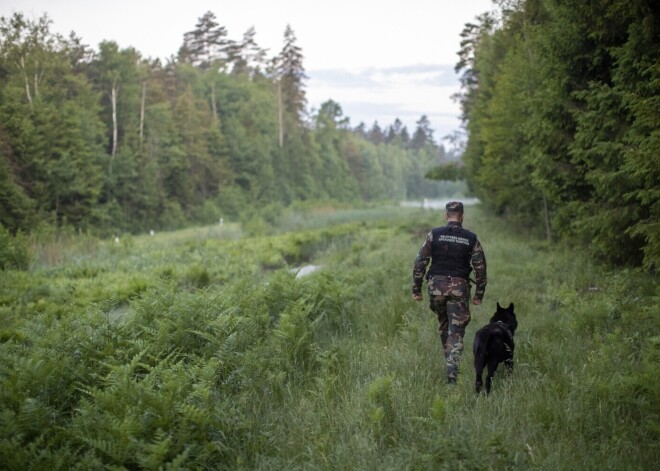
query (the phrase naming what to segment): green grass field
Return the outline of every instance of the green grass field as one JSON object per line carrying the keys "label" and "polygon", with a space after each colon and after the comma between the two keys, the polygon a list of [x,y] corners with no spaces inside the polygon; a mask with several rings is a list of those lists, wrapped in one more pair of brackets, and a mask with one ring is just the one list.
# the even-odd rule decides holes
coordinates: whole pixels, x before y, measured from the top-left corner
{"label": "green grass field", "polygon": [[[632,270],[608,271],[588,261],[577,246],[569,250],[522,238],[518,230],[468,207],[464,226],[477,232],[487,254],[489,281],[483,305],[473,306],[459,384],[448,388],[435,318],[426,304],[410,300],[412,262],[428,230],[443,221],[441,212],[382,207],[350,210],[318,209],[289,215],[276,227],[255,223],[248,232],[234,224],[104,241],[82,236],[33,241],[30,269],[0,272],[0,468],[13,470],[70,469],[350,469],[431,470],[444,469],[651,470],[660,461],[660,330],[657,277]],[[475,331],[489,320],[497,303],[514,303],[519,320],[514,375],[497,377],[491,396],[475,394],[471,347]],[[297,278],[293,269],[309,264],[322,267],[308,276]]]}

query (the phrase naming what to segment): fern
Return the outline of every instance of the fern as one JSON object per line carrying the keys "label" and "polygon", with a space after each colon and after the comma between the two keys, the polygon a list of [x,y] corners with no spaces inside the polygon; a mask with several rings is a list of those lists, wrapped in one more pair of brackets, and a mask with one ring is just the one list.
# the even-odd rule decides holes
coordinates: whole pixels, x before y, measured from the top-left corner
{"label": "fern", "polygon": [[313,367],[316,359],[317,348],[313,339],[313,332],[308,317],[309,309],[304,299],[292,304],[281,316],[272,333],[276,355],[281,359],[281,366],[293,374],[303,373]]}
{"label": "fern", "polygon": [[27,438],[34,437],[42,434],[44,430],[48,430],[54,423],[54,419],[57,415],[55,411],[45,405],[35,398],[27,398],[24,402],[19,412],[16,417],[16,423],[19,433],[23,435]]}
{"label": "fern", "polygon": [[176,456],[169,462],[165,464],[165,471],[177,471],[183,469],[188,469],[184,465],[190,456],[192,447],[188,446]]}
{"label": "fern", "polygon": [[149,469],[160,469],[170,454],[172,446],[172,438],[166,432],[159,430],[150,442],[142,446],[142,450],[136,455],[136,460],[142,468]]}
{"label": "fern", "polygon": [[388,445],[394,445],[397,439],[397,418],[392,393],[393,376],[378,377],[368,386],[368,397],[373,405],[369,413],[369,418],[372,424],[375,435],[382,441]]}

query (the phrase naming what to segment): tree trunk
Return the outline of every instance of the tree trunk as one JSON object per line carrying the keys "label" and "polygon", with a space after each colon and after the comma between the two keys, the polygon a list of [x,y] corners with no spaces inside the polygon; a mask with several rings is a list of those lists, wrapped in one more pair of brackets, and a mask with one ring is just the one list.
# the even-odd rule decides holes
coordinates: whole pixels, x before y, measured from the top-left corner
{"label": "tree trunk", "polygon": [[278,109],[279,138],[279,147],[282,148],[283,146],[284,131],[283,114],[282,92],[281,87],[281,80],[278,80],[277,87]]}
{"label": "tree trunk", "polygon": [[144,119],[145,113],[146,91],[146,79],[142,83],[142,93],[141,102],[140,117],[139,140],[139,150],[142,150],[143,139],[144,135]]}
{"label": "tree trunk", "polygon": [[40,78],[38,73],[39,67],[38,68],[38,63],[39,62],[35,63],[34,84],[34,93],[35,99],[38,99],[39,95],[39,86]]}
{"label": "tree trunk", "polygon": [[218,115],[216,103],[215,87],[215,83],[213,80],[211,83],[211,101],[213,116],[216,122],[219,120]]}
{"label": "tree trunk", "polygon": [[[112,146],[111,155],[111,164],[114,159],[116,155],[118,143],[118,137],[117,114],[117,104],[118,86],[116,80],[113,80],[111,91],[112,118],[113,128]],[[112,165],[110,170],[112,173]]]}
{"label": "tree trunk", "polygon": [[546,231],[546,238],[548,242],[552,242],[553,239],[551,229],[549,218],[549,214],[547,200],[545,195],[544,193],[542,199],[543,201],[544,219]]}
{"label": "tree trunk", "polygon": [[25,61],[24,57],[21,56],[20,61],[20,65],[23,72],[26,94],[27,99],[30,105],[32,104],[32,95],[31,97],[29,82],[26,69],[25,68]]}

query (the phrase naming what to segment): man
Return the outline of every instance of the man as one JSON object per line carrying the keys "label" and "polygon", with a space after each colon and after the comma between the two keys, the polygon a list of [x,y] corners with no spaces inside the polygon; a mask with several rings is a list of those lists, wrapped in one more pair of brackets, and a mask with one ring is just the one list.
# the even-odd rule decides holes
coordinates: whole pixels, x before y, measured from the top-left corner
{"label": "man", "polygon": [[479,306],[484,296],[487,280],[485,255],[476,235],[463,227],[463,203],[454,201],[447,204],[445,215],[446,225],[432,229],[421,248],[413,265],[412,296],[414,300],[419,301],[423,299],[421,288],[426,270],[431,260],[427,276],[430,301],[430,309],[436,313],[440,326],[439,328],[446,361],[449,385],[456,383],[460,358],[463,348],[463,339],[466,327],[471,319],[469,310],[470,288],[469,274],[472,268],[475,272],[476,290],[472,303]]}

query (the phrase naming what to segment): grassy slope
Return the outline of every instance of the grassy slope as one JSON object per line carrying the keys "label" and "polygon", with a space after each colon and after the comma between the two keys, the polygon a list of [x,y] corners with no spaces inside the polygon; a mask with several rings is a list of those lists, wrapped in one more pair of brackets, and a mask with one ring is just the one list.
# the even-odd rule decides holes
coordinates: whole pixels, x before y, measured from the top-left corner
{"label": "grassy slope", "polygon": [[[0,460],[10,468],[119,465],[153,470],[164,464],[196,468],[327,469],[650,469],[658,461],[660,382],[657,378],[660,338],[657,304],[657,280],[634,272],[607,272],[586,262],[580,253],[559,250],[520,239],[513,229],[469,209],[464,225],[478,233],[487,253],[490,280],[484,305],[472,308],[473,319],[467,331],[464,367],[457,388],[447,389],[435,318],[426,306],[411,302],[409,285],[412,260],[428,229],[439,222],[440,212],[378,210],[296,218],[300,233],[240,240],[237,228],[217,228],[133,238],[118,245],[92,242],[85,253],[27,273],[4,272],[0,294],[2,376],[0,430]],[[494,310],[495,302],[515,304],[519,319],[515,374],[497,379],[491,397],[473,393],[472,337]],[[297,281],[287,268],[310,261],[324,265],[324,270]]]}

